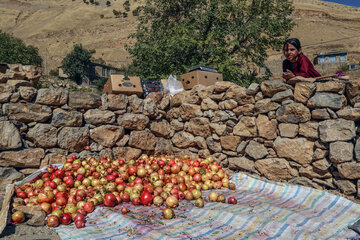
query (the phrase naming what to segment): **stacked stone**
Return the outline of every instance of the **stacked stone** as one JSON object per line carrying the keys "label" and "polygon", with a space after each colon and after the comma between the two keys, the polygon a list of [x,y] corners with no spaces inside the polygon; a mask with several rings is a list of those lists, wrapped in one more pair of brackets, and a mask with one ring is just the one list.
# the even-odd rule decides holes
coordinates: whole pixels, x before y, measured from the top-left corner
{"label": "stacked stone", "polygon": [[289,84],[279,80],[265,81],[260,84],[253,83],[247,89],[229,82],[218,82],[212,86],[197,85],[192,90],[182,92],[172,96],[161,93],[150,93],[146,99],[119,94],[99,95],[90,93],[70,92],[66,89],[60,88],[36,89],[32,86],[15,84],[8,78],[0,87],[1,110],[0,117],[0,165],[4,174],[0,178],[9,173],[27,174],[45,165],[65,162],[67,156],[75,153],[81,157],[106,155],[112,158],[136,158],[143,154],[188,154],[193,156],[206,157],[211,156],[231,171],[244,171],[278,181],[285,181],[321,189],[329,189],[341,192],[349,196],[360,196],[360,182],[360,141],[359,137],[360,101],[360,81],[333,79],[329,79],[316,82],[296,82]]}

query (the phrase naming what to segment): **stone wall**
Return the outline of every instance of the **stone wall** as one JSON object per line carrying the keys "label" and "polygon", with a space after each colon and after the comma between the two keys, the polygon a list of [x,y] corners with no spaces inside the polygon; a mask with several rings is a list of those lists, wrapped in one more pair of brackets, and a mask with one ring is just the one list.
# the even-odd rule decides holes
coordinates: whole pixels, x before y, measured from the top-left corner
{"label": "stone wall", "polygon": [[342,193],[349,197],[360,198],[360,147],[359,128],[360,110],[360,80],[330,79],[313,82],[300,82],[286,83],[280,80],[265,81],[260,84],[253,84],[247,89],[229,82],[218,82],[214,85],[207,87],[200,85],[171,97],[162,93],[151,93],[145,100],[136,96],[114,95],[98,95],[90,93],[72,92],[62,88],[35,89],[27,79],[17,80],[2,77],[7,73],[3,73],[0,77],[0,135],[0,184],[12,181],[39,168],[48,164],[64,162],[67,156],[75,153],[82,157],[107,155],[113,158],[138,158],[142,153],[153,154],[187,154],[203,157],[211,156],[231,171],[243,171],[278,181],[283,181]]}

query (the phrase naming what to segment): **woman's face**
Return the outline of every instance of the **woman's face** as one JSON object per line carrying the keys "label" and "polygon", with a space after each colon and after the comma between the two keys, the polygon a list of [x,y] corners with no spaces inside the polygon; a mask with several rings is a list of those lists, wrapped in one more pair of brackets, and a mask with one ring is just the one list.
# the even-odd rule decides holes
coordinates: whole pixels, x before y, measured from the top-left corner
{"label": "woman's face", "polygon": [[291,62],[296,62],[298,56],[301,51],[301,49],[297,50],[295,46],[291,44],[286,44],[283,50],[284,51],[284,55],[288,61],[289,60]]}

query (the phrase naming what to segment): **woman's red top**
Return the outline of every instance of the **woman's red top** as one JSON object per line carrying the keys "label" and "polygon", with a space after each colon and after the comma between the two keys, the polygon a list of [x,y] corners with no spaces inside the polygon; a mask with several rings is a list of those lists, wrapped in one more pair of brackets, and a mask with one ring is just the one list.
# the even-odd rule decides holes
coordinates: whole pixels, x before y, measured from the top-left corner
{"label": "woman's red top", "polygon": [[294,63],[293,63],[288,60],[287,59],[283,61],[283,72],[286,72],[287,69],[291,71],[297,76],[302,76],[306,78],[314,77],[318,77],[321,76],[315,69],[313,65],[310,61],[305,55],[301,54],[299,54],[297,61]]}

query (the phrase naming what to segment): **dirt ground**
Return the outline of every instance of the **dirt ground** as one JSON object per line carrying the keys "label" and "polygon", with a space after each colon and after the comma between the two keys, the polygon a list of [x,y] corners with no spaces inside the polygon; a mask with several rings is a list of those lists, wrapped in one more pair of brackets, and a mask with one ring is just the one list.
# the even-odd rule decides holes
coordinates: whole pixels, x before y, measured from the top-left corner
{"label": "dirt ground", "polygon": [[13,240],[43,240],[47,239],[56,240],[60,240],[60,239],[56,232],[53,230],[45,226],[40,227],[36,227],[30,226],[23,224],[19,224],[17,225],[8,225],[0,236],[0,239]]}

